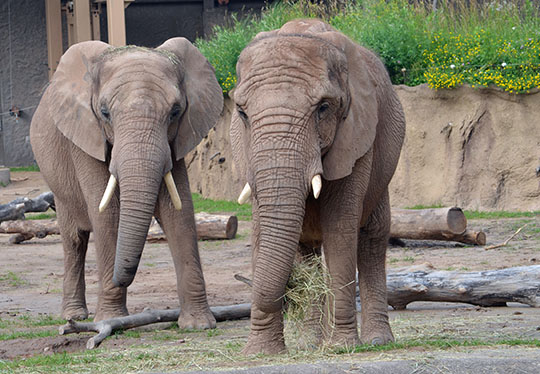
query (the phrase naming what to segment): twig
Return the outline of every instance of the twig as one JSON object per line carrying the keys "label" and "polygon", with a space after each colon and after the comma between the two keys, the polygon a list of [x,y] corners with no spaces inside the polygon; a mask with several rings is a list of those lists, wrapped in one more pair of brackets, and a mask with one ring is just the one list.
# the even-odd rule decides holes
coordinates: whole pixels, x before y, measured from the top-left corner
{"label": "twig", "polygon": [[529,224],[526,224],[521,227],[514,233],[502,243],[501,244],[486,246],[488,247],[484,247],[485,250],[489,250],[498,248],[506,246],[515,236],[521,232],[523,228],[524,228]]}
{"label": "twig", "polygon": [[234,277],[237,280],[246,284],[250,287],[252,287],[253,282],[250,279],[243,276],[239,274],[235,274]]}

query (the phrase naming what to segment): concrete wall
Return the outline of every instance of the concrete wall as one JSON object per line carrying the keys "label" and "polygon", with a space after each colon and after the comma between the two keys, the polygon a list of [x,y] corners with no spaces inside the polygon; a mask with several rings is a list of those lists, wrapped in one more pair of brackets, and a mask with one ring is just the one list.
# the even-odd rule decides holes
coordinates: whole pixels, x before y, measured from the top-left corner
{"label": "concrete wall", "polygon": [[[34,160],[28,137],[30,122],[43,90],[48,81],[45,12],[45,0],[0,0],[0,165],[17,166],[34,164]],[[197,38],[210,34],[214,25],[227,23],[232,13],[241,14],[251,11],[259,12],[265,0],[232,1],[229,6],[219,6],[217,1],[199,0],[136,0],[126,10],[126,33],[127,43],[151,47],[155,47],[171,37],[183,36],[193,41]],[[107,28],[106,9],[104,5],[100,20],[102,41],[107,41]],[[12,106],[24,109],[20,118],[16,119],[7,113]],[[67,31],[63,16],[64,49],[67,49]]]}
{"label": "concrete wall", "polygon": [[[0,165],[12,166],[29,165],[34,161],[28,137],[30,123],[35,108],[39,101],[43,89],[47,82],[47,61],[45,15],[44,1],[28,0],[2,0],[0,6],[0,114]],[[7,114],[12,105],[23,109],[21,116],[17,119]]]}

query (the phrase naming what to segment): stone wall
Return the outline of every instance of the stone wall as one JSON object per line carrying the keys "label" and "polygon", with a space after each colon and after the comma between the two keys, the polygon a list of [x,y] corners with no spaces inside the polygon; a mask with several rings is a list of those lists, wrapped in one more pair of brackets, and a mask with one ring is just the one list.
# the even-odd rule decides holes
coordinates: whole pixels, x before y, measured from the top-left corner
{"label": "stone wall", "polygon": [[[490,210],[540,210],[540,179],[536,178],[535,169],[540,163],[540,92],[522,95],[511,95],[492,89],[473,89],[465,86],[454,90],[432,91],[425,85],[415,87],[397,86],[396,90],[402,102],[407,120],[407,133],[399,165],[390,187],[392,205],[396,207],[408,207],[416,205],[456,205],[467,209]],[[232,103],[227,99],[220,123],[187,159],[192,190],[210,198],[235,200],[244,184],[239,179],[231,158],[228,134]]]}

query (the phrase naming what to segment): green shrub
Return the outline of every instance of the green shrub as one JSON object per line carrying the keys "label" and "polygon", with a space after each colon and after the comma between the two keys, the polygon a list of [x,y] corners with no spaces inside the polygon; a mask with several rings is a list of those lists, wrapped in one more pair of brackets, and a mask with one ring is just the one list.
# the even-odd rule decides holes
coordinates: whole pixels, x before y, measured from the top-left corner
{"label": "green shrub", "polygon": [[540,85],[540,20],[537,7],[532,0],[498,0],[479,2],[472,0],[439,0],[439,8],[435,11],[423,1],[394,0],[357,0],[342,8],[336,6],[322,7],[307,0],[281,2],[263,10],[262,15],[236,22],[233,27],[216,27],[216,36],[208,40],[197,40],[197,46],[215,67],[217,78],[226,94],[236,85],[235,65],[240,52],[258,32],[276,29],[294,18],[323,16],[332,25],[359,43],[375,51],[385,63],[394,84],[416,85],[427,82],[432,89],[451,88],[467,83],[475,87],[494,85],[513,93],[525,92]]}

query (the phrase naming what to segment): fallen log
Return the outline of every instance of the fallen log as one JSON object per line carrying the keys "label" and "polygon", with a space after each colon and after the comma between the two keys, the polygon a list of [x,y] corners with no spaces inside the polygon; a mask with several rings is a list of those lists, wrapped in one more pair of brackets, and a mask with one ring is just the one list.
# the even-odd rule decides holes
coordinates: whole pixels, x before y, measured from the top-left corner
{"label": "fallen log", "polygon": [[49,191],[41,194],[35,198],[31,199],[25,197],[16,199],[9,203],[0,205],[0,222],[12,220],[17,220],[24,219],[24,213],[31,212],[45,212],[50,208],[55,209],[53,193]]}
{"label": "fallen log", "polygon": [[480,245],[485,245],[486,239],[485,233],[472,231],[467,230],[467,220],[462,210],[456,206],[449,208],[440,208],[415,210],[411,209],[393,209],[391,212],[391,226],[390,237],[396,239],[431,240],[436,240],[455,241],[469,244]]}
{"label": "fallen log", "polygon": [[35,237],[40,238],[46,237],[47,235],[60,234],[56,220],[38,220],[34,221],[30,220],[20,220],[18,221],[5,221],[0,224],[0,233],[8,233],[17,234],[10,237],[9,242],[12,244],[18,244],[26,240],[29,240]]}
{"label": "fallen log", "polygon": [[[235,237],[238,226],[238,221],[236,216],[222,215],[213,215],[205,213],[198,213],[195,215],[198,240],[212,240],[231,239]],[[20,220],[16,221],[7,221],[0,223],[0,233],[10,233],[15,234],[8,240],[12,244],[17,244],[35,237],[40,238],[46,237],[47,235],[60,234],[56,220],[38,220],[34,221],[26,220]],[[154,220],[149,231],[147,239],[150,242],[166,241],[166,237],[158,223]]]}
{"label": "fallen log", "polygon": [[416,301],[458,302],[481,306],[504,306],[508,302],[516,302],[526,304],[535,307],[540,307],[540,265],[535,265],[493,270],[471,272],[449,271],[438,271],[427,268],[404,272],[391,273],[387,274],[387,290],[388,304],[395,309],[405,309],[407,304]]}
{"label": "fallen log", "polygon": [[[114,318],[97,322],[78,322],[70,320],[64,325],[59,327],[59,334],[62,335],[73,333],[90,332],[97,332],[98,334],[89,339],[86,345],[87,349],[93,349],[99,346],[103,340],[116,331],[124,330],[160,322],[170,322],[177,321],[180,313],[180,309],[164,310],[154,310],[148,309],[140,313],[122,317]],[[237,304],[239,305],[211,307],[210,309],[217,322],[229,320],[235,320],[249,317],[251,310],[251,304]]]}
{"label": "fallen log", "polygon": [[[218,215],[201,212],[195,214],[196,228],[198,240],[216,240],[233,239],[237,233],[238,225],[238,220],[236,216],[224,215]],[[148,235],[147,240],[151,242],[163,241],[166,240],[165,234],[158,223],[154,221],[151,226]]]}

